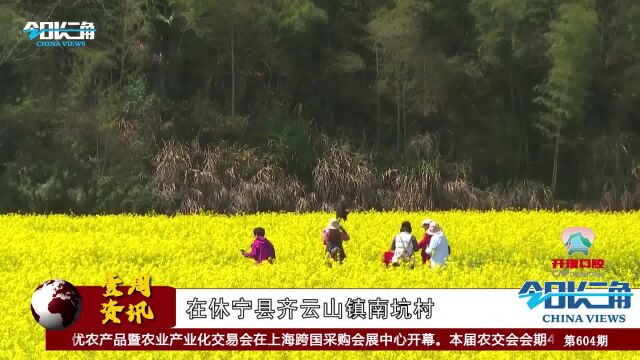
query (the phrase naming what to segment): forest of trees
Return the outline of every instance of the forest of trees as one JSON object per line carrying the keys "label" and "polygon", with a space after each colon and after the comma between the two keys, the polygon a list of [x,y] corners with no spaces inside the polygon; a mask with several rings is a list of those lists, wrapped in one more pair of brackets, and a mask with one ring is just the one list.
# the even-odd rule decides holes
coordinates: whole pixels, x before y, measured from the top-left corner
{"label": "forest of trees", "polygon": [[[304,211],[329,208],[343,194],[355,209],[543,208],[625,210],[640,206],[640,0],[0,0],[0,212],[170,213],[208,210],[227,213],[275,210]],[[94,21],[96,37],[81,48],[38,48],[22,30],[28,21]]]}

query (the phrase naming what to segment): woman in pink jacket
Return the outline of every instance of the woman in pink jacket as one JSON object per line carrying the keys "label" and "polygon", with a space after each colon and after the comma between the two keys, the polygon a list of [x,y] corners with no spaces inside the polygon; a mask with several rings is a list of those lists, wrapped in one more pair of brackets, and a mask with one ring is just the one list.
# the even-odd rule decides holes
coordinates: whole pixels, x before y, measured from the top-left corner
{"label": "woman in pink jacket", "polygon": [[248,258],[251,258],[255,260],[256,264],[259,264],[263,261],[267,261],[272,264],[276,257],[275,250],[274,246],[269,240],[265,238],[265,231],[263,227],[258,227],[253,230],[253,232],[255,239],[251,246],[251,251],[247,253],[244,249],[240,250],[242,255]]}

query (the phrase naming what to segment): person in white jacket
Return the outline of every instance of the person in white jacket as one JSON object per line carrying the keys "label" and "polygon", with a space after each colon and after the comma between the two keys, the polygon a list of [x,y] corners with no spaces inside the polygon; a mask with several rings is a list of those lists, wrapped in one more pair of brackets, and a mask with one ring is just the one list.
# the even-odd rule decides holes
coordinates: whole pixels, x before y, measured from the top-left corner
{"label": "person in white jacket", "polygon": [[445,266],[447,260],[449,256],[449,244],[447,239],[442,230],[437,222],[431,222],[427,231],[428,234],[432,236],[430,243],[426,250],[427,254],[431,255],[431,267],[433,268],[437,266]]}
{"label": "person in white jacket", "polygon": [[416,238],[412,234],[412,230],[410,222],[404,221],[401,226],[400,232],[393,239],[391,245],[391,249],[394,253],[391,261],[394,266],[398,266],[402,262],[408,263],[410,267],[414,267],[414,260],[413,253],[419,250]]}

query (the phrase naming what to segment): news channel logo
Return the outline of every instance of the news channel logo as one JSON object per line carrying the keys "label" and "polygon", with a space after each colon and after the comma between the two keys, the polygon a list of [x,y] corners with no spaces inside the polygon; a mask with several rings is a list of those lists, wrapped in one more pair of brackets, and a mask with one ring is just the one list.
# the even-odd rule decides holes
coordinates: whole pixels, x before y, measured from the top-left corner
{"label": "news channel logo", "polygon": [[633,294],[629,283],[616,280],[610,282],[602,281],[548,281],[542,282],[529,280],[524,283],[518,294],[520,298],[528,298],[527,303],[528,309],[533,309],[544,303],[544,309],[576,309],[580,308],[593,309],[605,309],[630,308]]}
{"label": "news channel logo", "polygon": [[23,32],[27,33],[30,41],[38,40],[34,43],[39,47],[85,47],[87,44],[87,40],[94,40],[96,29],[93,22],[85,21],[74,21],[66,22],[52,21],[40,22],[30,21],[23,27]]}
{"label": "news channel logo", "polygon": [[520,299],[527,299],[526,305],[532,310],[542,305],[544,313],[539,317],[543,323],[625,323],[630,315],[631,301],[633,294],[629,283],[616,280],[610,282],[602,281],[548,281],[542,282],[529,280],[525,282],[518,293]]}
{"label": "news channel logo", "polygon": [[[553,310],[552,313],[543,314],[541,320],[546,323],[579,323],[583,322],[596,323],[609,322],[622,323],[626,321],[628,314],[624,313],[598,313],[597,310],[621,310],[631,308],[631,300],[633,293],[629,283],[618,280],[610,281],[593,280],[569,281],[565,280],[551,281],[545,281],[527,280],[518,292],[519,299],[527,299],[526,304],[531,311],[541,306],[546,310]],[[552,273],[554,277],[582,277],[587,278],[604,276],[604,259],[590,257],[595,240],[595,235],[592,229],[585,227],[567,227],[561,234],[561,240],[568,258],[560,258],[552,259]],[[576,313],[580,308],[583,313]],[[564,309],[568,312],[557,312]]]}

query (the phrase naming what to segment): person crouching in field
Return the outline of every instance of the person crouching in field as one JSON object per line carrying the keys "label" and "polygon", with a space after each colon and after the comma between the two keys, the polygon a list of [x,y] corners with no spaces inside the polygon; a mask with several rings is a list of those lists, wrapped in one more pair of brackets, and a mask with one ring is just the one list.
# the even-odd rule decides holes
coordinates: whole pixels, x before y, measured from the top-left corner
{"label": "person crouching in field", "polygon": [[432,236],[428,246],[425,252],[431,256],[431,267],[433,268],[437,266],[444,266],[450,254],[450,250],[448,240],[437,222],[431,222],[427,231],[428,234]]}
{"label": "person crouching in field", "polygon": [[[347,232],[337,219],[330,219],[328,226],[323,229],[322,234],[323,241],[328,260],[331,259],[341,264],[346,257],[343,246],[343,241],[348,241],[350,238]],[[326,262],[330,266],[330,261]]]}
{"label": "person crouching in field", "polygon": [[417,240],[412,234],[412,228],[410,222],[404,221],[401,225],[400,232],[393,239],[391,245],[391,250],[394,254],[391,260],[393,266],[398,266],[402,263],[407,263],[411,269],[414,267],[414,260],[413,253],[419,250]]}
{"label": "person crouching in field", "polygon": [[257,265],[259,264],[265,260],[272,264],[276,258],[275,249],[273,245],[269,240],[265,238],[265,231],[263,227],[258,227],[253,230],[255,238],[251,246],[251,251],[247,253],[244,249],[240,250],[242,255],[245,257],[254,259]]}

